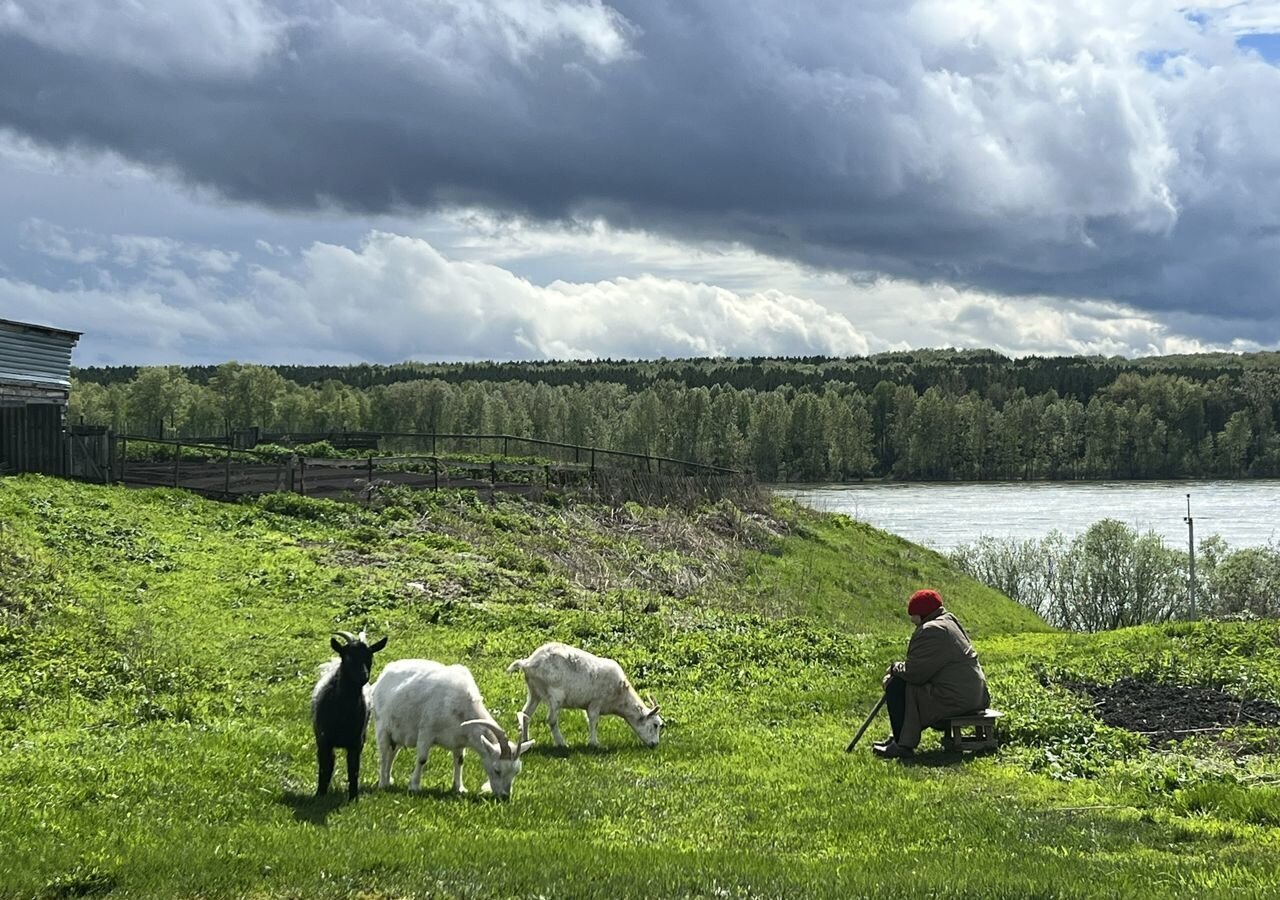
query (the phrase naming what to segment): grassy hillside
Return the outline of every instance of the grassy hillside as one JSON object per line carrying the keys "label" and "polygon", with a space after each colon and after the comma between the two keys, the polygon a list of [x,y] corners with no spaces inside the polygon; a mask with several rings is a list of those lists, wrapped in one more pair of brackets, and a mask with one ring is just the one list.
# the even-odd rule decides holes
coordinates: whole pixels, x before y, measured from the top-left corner
{"label": "grassy hillside", "polygon": [[[464,494],[407,495],[380,511],[281,496],[256,505],[216,505],[175,491],[123,491],[32,477],[0,480],[0,896],[492,897],[577,896],[1100,896],[1196,893],[1266,896],[1280,876],[1275,729],[1235,729],[1230,738],[1153,754],[1144,739],[1101,723],[1058,681],[1131,674],[1231,687],[1274,698],[1280,689],[1280,635],[1273,626],[1184,627],[1088,638],[1053,634],[1020,607],[948,569],[942,557],[861,525],[786,507],[745,512],[725,505],[691,515],[659,510],[544,507],[509,498],[490,506]],[[669,725],[657,750],[642,749],[619,719],[601,722],[602,750],[588,751],[584,717],[565,712],[568,752],[552,751],[543,711],[533,726],[534,747],[509,804],[447,794],[452,762],[435,750],[419,797],[403,791],[411,761],[402,753],[392,791],[376,791],[376,752],[367,746],[361,801],[313,800],[315,759],[305,707],[332,630],[364,628],[391,641],[378,663],[416,655],[470,665],[494,714],[510,728],[525,694],[504,666],[545,640],[561,639],[619,659],[640,688],[660,702]],[[919,586],[938,586],[977,637],[998,703],[1006,709],[1005,746],[995,757],[957,759],[929,752],[907,766],[841,752],[909,633],[902,598]],[[483,779],[477,759],[468,758],[463,778],[474,793]]]}

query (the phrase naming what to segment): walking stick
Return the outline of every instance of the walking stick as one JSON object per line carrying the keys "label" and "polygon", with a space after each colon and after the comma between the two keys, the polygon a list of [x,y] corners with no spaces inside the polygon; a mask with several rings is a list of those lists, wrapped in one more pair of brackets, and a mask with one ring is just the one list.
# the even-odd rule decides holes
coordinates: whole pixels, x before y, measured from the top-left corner
{"label": "walking stick", "polygon": [[852,740],[846,748],[846,752],[852,752],[860,739],[886,702],[886,694],[882,694],[880,698],[863,723]]}

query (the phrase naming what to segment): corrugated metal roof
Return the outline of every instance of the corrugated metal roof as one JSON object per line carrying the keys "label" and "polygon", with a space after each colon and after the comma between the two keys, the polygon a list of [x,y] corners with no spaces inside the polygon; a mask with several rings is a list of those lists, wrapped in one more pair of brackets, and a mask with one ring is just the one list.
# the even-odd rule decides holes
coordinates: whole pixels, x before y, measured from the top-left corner
{"label": "corrugated metal roof", "polygon": [[83,333],[36,324],[4,319],[0,318],[0,329],[5,326],[24,331],[35,331],[64,336],[72,339],[74,343]]}
{"label": "corrugated metal roof", "polygon": [[0,381],[70,387],[70,369],[72,349],[79,337],[78,333],[0,320]]}

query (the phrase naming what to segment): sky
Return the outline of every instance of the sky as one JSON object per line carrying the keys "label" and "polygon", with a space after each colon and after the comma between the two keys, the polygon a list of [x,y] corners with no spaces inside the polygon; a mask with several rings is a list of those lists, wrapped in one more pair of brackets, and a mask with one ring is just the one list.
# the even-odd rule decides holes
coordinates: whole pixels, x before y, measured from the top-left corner
{"label": "sky", "polygon": [[82,332],[75,365],[365,362],[778,355],[848,356],[925,347],[990,348],[1008,354],[1141,355],[1278,348],[1280,336],[1280,0],[1210,0],[1191,6],[1160,0],[412,0],[0,0],[0,317]]}

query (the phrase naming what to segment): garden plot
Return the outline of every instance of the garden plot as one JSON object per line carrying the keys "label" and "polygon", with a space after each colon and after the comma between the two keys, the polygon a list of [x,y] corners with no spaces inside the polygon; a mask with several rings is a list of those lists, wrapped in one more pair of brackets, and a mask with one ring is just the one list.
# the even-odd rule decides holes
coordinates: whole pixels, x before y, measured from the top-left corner
{"label": "garden plot", "polygon": [[1210,687],[1172,685],[1126,676],[1110,684],[1065,680],[1058,682],[1064,687],[1086,696],[1093,702],[1096,714],[1105,724],[1144,735],[1152,747],[1197,734],[1216,732],[1239,726],[1280,727],[1280,706],[1263,698],[1240,698]]}

